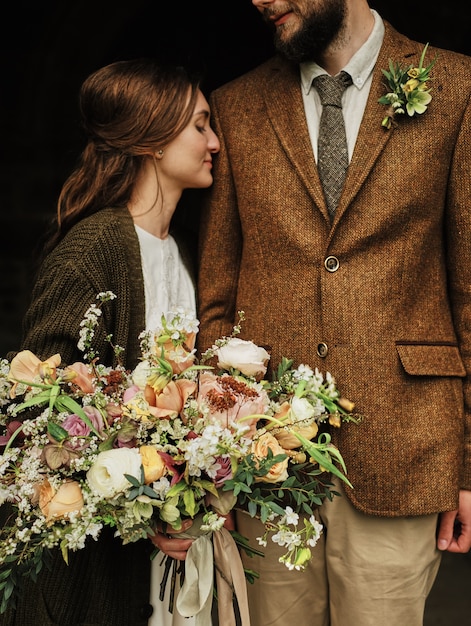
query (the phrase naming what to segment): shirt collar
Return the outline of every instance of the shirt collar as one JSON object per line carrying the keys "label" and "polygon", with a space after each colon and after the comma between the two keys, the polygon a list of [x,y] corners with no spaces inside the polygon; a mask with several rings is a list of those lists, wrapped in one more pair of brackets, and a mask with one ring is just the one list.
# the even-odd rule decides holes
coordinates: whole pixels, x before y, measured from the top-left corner
{"label": "shirt collar", "polygon": [[[355,53],[343,69],[351,75],[354,85],[359,89],[361,89],[372,72],[382,44],[385,29],[383,21],[377,12],[373,9],[371,9],[375,22],[370,36],[360,49]],[[315,62],[300,63],[301,82],[304,93],[307,95],[311,88],[313,79],[317,76],[326,73],[324,69]]]}

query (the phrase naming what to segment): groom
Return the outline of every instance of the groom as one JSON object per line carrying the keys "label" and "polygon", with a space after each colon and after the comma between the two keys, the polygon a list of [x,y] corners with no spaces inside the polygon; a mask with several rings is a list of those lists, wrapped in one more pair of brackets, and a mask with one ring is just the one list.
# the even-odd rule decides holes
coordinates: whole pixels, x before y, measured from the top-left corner
{"label": "groom", "polygon": [[[245,565],[261,574],[259,580],[249,588],[252,623],[261,626],[349,626],[422,625],[425,601],[436,576],[442,550],[465,553],[471,548],[471,416],[470,412],[471,328],[471,59],[453,52],[427,48],[423,66],[434,63],[423,91],[431,90],[424,106],[396,112],[384,127],[381,123],[390,111],[383,98],[392,91],[382,72],[393,66],[419,68],[424,45],[401,35],[363,0],[251,0],[273,32],[278,56],[212,93],[213,125],[221,141],[221,152],[215,160],[214,181],[202,218],[199,285],[200,349],[206,349],[213,338],[229,334],[240,310],[246,312],[242,335],[260,345],[271,345],[274,368],[283,355],[333,374],[342,393],[353,400],[364,419],[360,426],[344,426],[334,436],[345,459],[353,488],[321,506],[318,513],[325,530],[306,572],[289,572],[277,561],[281,552],[271,543],[260,560],[246,559]],[[313,81],[319,74],[338,75],[343,69],[351,82],[341,96],[342,118],[331,134],[344,125],[348,166],[345,182],[337,182],[338,198],[330,214],[318,164],[319,150],[333,143],[329,137],[318,145],[323,104]],[[255,544],[261,524],[241,512],[237,518],[238,530]],[[419,81],[407,86],[417,97]]]}

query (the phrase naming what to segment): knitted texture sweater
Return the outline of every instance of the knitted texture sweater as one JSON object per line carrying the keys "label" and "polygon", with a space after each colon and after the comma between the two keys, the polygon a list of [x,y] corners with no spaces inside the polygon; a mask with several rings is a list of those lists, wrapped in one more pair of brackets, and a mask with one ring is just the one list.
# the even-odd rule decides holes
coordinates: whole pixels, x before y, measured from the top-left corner
{"label": "knitted texture sweater", "polygon": [[63,363],[69,364],[84,358],[77,346],[81,322],[88,307],[95,302],[98,294],[105,291],[111,291],[118,297],[103,305],[101,317],[93,339],[93,345],[101,362],[110,365],[114,362],[113,350],[106,338],[111,333],[113,344],[125,348],[125,366],[132,367],[136,364],[139,353],[138,335],[145,328],[145,297],[139,244],[132,219],[127,209],[106,209],[78,223],[46,258],[40,268],[32,294],[31,303],[24,320],[22,348],[30,350],[43,359],[57,353],[61,355]]}
{"label": "knitted texture sweater", "polygon": [[[107,337],[111,333],[113,344],[124,348],[124,366],[132,369],[137,363],[140,352],[138,336],[145,327],[145,296],[139,244],[132,219],[127,209],[104,209],[78,223],[45,259],[39,270],[30,305],[24,320],[24,332],[21,348],[30,350],[43,360],[57,353],[61,355],[63,365],[83,360],[83,354],[77,347],[80,325],[86,311],[100,292],[111,291],[118,297],[104,305],[93,340],[93,347],[103,364],[112,365],[116,358]],[[149,603],[151,542],[141,541],[123,547],[110,529],[105,529],[97,542],[90,540],[86,548],[69,555],[69,566],[57,550],[54,555],[51,568],[42,571],[36,584],[28,582],[16,609],[0,616],[0,626],[146,626],[152,610]],[[9,511],[5,506],[0,508],[0,524],[4,524]],[[189,256],[182,253],[189,268]]]}

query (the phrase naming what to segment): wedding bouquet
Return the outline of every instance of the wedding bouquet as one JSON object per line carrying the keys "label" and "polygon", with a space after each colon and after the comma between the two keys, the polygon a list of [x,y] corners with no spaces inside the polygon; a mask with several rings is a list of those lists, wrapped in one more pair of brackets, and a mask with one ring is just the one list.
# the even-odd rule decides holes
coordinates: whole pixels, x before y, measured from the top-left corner
{"label": "wedding bouquet", "polygon": [[[270,538],[287,549],[283,559],[288,568],[302,569],[311,557],[310,547],[314,546],[323,528],[312,513],[325,497],[334,497],[329,472],[349,484],[343,459],[323,425],[340,426],[342,421],[355,419],[352,403],[342,399],[330,374],[323,375],[305,365],[294,368],[291,360],[283,359],[271,381],[266,377],[269,354],[261,347],[237,337],[241,325],[235,326],[231,336],[220,338],[197,362],[194,345],[199,322],[181,309],[162,317],[160,328],[141,334],[141,359],[134,371],[104,366],[91,348],[94,330],[101,312],[100,303],[115,297],[109,292],[98,295],[99,304],[92,304],[84,317],[79,344],[85,360],[64,366],[58,353],[42,361],[27,349],[0,363],[0,505],[10,506],[13,512],[9,524],[0,530],[0,613],[15,602],[23,576],[35,579],[51,549],[60,549],[66,563],[69,552],[83,549],[88,539],[98,540],[102,529],[110,525],[124,544],[144,539],[167,526],[179,530],[185,518],[192,518],[201,535],[209,537],[222,531],[226,515],[237,506],[260,518],[265,528],[261,546]],[[118,357],[122,351],[118,345],[114,351]]]}

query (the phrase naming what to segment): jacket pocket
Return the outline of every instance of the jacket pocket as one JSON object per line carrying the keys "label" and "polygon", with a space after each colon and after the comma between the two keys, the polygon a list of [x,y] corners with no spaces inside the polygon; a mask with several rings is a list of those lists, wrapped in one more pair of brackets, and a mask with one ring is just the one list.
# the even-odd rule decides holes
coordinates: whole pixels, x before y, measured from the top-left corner
{"label": "jacket pocket", "polygon": [[418,376],[445,376],[466,377],[466,371],[458,348],[456,344],[435,343],[425,344],[401,342],[396,342],[396,348],[401,362],[404,369],[408,374]]}

